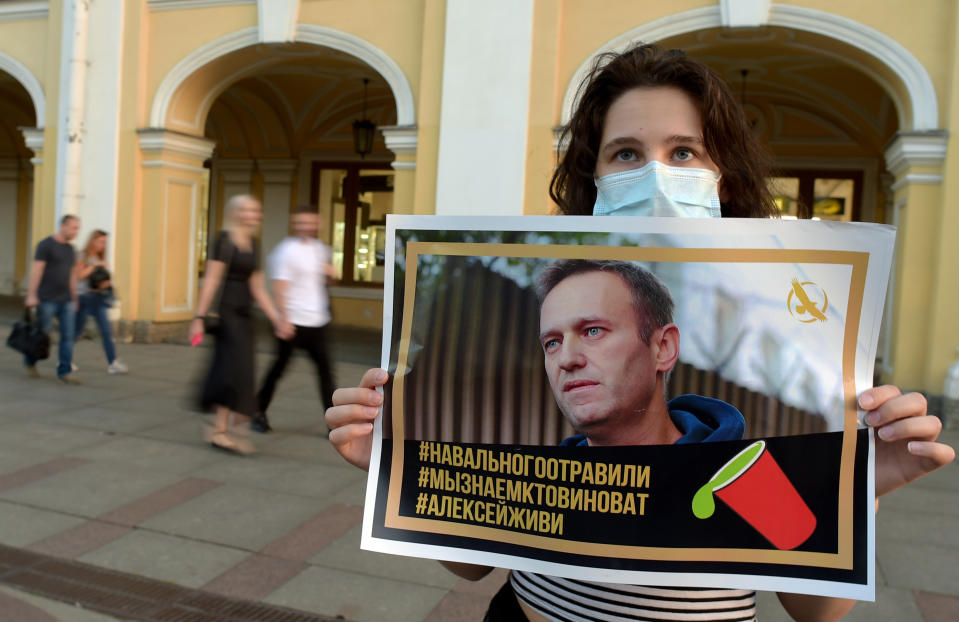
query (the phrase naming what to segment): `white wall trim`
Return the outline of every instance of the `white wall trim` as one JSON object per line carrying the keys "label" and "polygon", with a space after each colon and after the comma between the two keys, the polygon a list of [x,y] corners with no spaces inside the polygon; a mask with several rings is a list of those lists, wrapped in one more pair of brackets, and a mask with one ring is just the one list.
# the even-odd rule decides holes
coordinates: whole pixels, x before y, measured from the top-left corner
{"label": "white wall trim", "polygon": [[161,129],[149,128],[137,130],[140,148],[144,154],[156,154],[163,153],[172,154],[204,160],[210,157],[216,145],[216,141]]}
{"label": "white wall trim", "polygon": [[44,19],[48,17],[49,13],[49,0],[23,0],[15,2],[5,2],[0,5],[0,21],[28,20],[29,19]]}
{"label": "white wall trim", "polygon": [[764,26],[768,22],[771,0],[720,0],[720,6],[722,25],[728,28],[757,27]]}
{"label": "white wall trim", "polygon": [[36,117],[35,122],[38,128],[44,128],[46,111],[45,97],[42,86],[32,72],[18,60],[0,50],[0,69],[15,78],[28,93],[33,104]]}
{"label": "white wall trim", "polygon": [[914,184],[931,185],[937,185],[941,184],[943,180],[943,176],[939,174],[931,174],[909,173],[898,179],[889,188],[894,192],[905,186]]}
{"label": "white wall trim", "polygon": [[948,132],[940,132],[919,134],[911,133],[898,133],[885,150],[886,168],[897,177],[911,166],[940,166],[944,161],[946,156],[948,143]]}
{"label": "white wall trim", "polygon": [[[354,35],[323,26],[300,24],[295,28],[296,41],[332,48],[356,57],[369,65],[385,79],[393,93],[397,110],[397,125],[415,125],[415,104],[411,87],[407,78],[397,63],[378,47]],[[199,47],[184,58],[164,77],[157,90],[151,107],[150,122],[152,127],[166,127],[168,115],[173,98],[184,81],[197,70],[215,59],[240,49],[259,43],[259,27],[251,26],[226,35]]]}
{"label": "white wall trim", "polygon": [[[900,79],[907,91],[911,110],[898,109],[900,129],[915,131],[935,130],[939,127],[938,99],[931,78],[925,68],[905,47],[889,36],[858,22],[830,13],[813,9],[783,4],[771,4],[767,25],[812,32],[847,43],[865,52],[882,63]],[[608,41],[588,57],[574,73],[565,93],[561,113],[562,123],[566,123],[574,106],[579,85],[586,76],[596,55],[608,51],[621,51],[634,42],[652,42],[695,31],[723,26],[722,12],[719,6],[710,6],[667,16],[637,27]],[[882,85],[886,81],[871,75]]]}
{"label": "white wall trim", "polygon": [[216,7],[234,5],[246,5],[255,4],[257,0],[148,0],[147,4],[150,11],[166,11],[188,9]]}
{"label": "white wall trim", "polygon": [[349,54],[358,58],[368,64],[384,78],[393,92],[397,111],[397,126],[415,125],[415,104],[412,89],[408,80],[400,66],[388,55],[375,45],[357,36],[327,27],[309,24],[299,24],[296,29],[296,41],[332,48]]}
{"label": "white wall trim", "polygon": [[293,41],[295,37],[295,29],[298,17],[300,4],[299,0],[257,0],[259,28],[259,39],[261,43],[284,43]]}

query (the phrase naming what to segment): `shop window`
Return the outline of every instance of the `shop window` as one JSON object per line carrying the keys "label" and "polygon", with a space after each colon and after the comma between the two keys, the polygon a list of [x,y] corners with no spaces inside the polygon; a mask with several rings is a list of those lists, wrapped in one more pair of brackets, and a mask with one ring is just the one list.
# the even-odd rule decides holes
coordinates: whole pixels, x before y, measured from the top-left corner
{"label": "shop window", "polygon": [[383,283],[385,268],[385,222],[387,214],[392,213],[394,173],[388,164],[349,164],[337,165],[314,163],[311,190],[313,201],[318,207],[321,218],[327,225],[327,239],[333,250],[333,263],[340,277],[340,283],[346,285],[378,285]]}
{"label": "shop window", "polygon": [[858,171],[791,170],[781,171],[781,176],[769,178],[769,186],[776,204],[784,218],[797,218],[842,221],[858,221],[861,203],[863,173]]}

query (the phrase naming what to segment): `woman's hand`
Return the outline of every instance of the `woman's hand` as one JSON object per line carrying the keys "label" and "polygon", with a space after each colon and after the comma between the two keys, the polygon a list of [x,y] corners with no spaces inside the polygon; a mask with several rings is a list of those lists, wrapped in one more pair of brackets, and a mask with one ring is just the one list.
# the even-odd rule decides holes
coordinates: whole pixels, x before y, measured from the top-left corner
{"label": "woman's hand", "polygon": [[286,341],[292,339],[295,333],[295,327],[288,321],[282,318],[280,318],[273,322],[275,336],[280,339]]}
{"label": "woman's hand", "polygon": [[190,322],[189,335],[189,342],[194,345],[198,345],[202,342],[204,334],[204,328],[203,319],[200,317],[196,317]]}
{"label": "woman's hand", "polygon": [[362,469],[369,470],[370,457],[372,448],[373,421],[379,413],[383,400],[382,394],[375,389],[387,383],[389,375],[384,369],[370,369],[364,374],[359,387],[337,389],[333,395],[334,406],[328,409],[325,415],[326,423],[331,430],[329,440],[345,460]]}
{"label": "woman's hand", "polygon": [[864,391],[859,398],[860,407],[868,411],[865,416],[865,423],[876,430],[875,493],[878,497],[919,478],[953,461],[956,457],[955,450],[947,444],[936,442],[942,427],[940,419],[926,413],[926,399],[919,393],[902,394],[896,386],[886,385]]}

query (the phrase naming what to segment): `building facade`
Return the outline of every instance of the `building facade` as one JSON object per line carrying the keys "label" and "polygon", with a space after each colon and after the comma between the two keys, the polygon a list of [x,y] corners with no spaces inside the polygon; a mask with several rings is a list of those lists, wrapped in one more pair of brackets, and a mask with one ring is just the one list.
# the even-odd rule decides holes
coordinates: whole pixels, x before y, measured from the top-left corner
{"label": "building facade", "polygon": [[[854,1],[680,0],[671,3],[571,0],[0,0],[0,294],[22,293],[32,248],[67,213],[81,216],[85,233],[95,228],[109,230],[122,325],[134,339],[155,340],[180,330],[193,313],[209,235],[222,225],[224,199],[249,192],[264,200],[263,246],[268,249],[286,234],[289,211],[304,202],[318,207],[343,278],[331,292],[336,323],[374,328],[382,321],[383,233],[386,214],[548,214],[555,208],[546,195],[561,126],[567,119],[580,82],[595,54],[642,40],[685,49],[720,72],[743,101],[754,127],[777,160],[776,194],[785,215],[896,224],[900,231],[880,350],[881,380],[938,394],[959,342],[957,262],[948,240],[959,238],[959,208],[949,198],[959,194],[959,148],[949,132],[959,125],[959,9],[955,0],[917,0],[876,5]],[[376,123],[371,153],[357,155],[352,124],[360,119]]]}

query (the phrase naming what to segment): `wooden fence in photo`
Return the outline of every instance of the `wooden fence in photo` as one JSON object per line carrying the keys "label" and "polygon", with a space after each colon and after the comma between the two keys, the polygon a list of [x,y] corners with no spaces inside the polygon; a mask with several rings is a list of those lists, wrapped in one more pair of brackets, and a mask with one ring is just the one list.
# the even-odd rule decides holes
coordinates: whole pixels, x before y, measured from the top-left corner
{"label": "wooden fence in photo", "polygon": [[[544,371],[543,354],[537,338],[539,331],[539,307],[533,291],[467,257],[448,257],[446,286],[438,287],[425,309],[415,309],[423,343],[410,349],[412,368],[405,380],[403,411],[407,439],[505,444],[555,445],[574,432],[556,406]],[[693,393],[721,399],[737,407],[746,419],[746,438],[800,434],[827,430],[823,416],[785,405],[773,397],[758,393],[722,379],[717,373],[679,363],[668,381],[667,396]]]}

